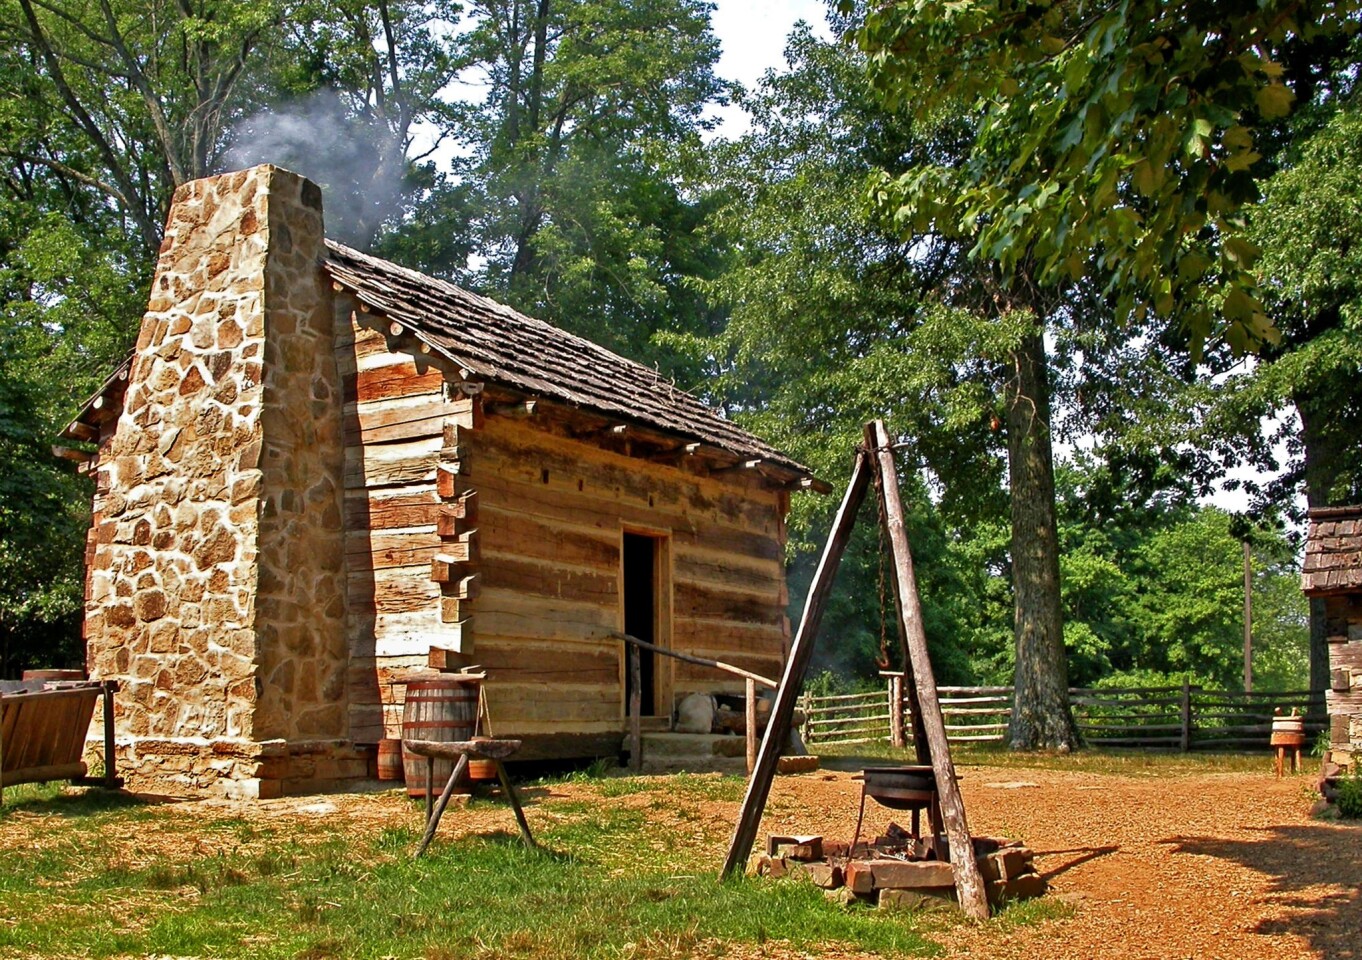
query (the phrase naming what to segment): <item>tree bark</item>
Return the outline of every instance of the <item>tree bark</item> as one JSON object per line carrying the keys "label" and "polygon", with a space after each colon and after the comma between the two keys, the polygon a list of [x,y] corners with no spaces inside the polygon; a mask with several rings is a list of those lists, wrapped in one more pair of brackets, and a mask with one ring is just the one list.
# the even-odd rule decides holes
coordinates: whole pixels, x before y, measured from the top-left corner
{"label": "tree bark", "polygon": [[1015,602],[1015,699],[1009,727],[1009,741],[1012,749],[1074,749],[1079,741],[1070,710],[1066,651],[1062,631],[1054,471],[1050,431],[1050,392],[1046,351],[1041,330],[1027,336],[1012,358],[1014,370],[1005,390],[1011,510],[1011,553]]}
{"label": "tree bark", "polygon": [[[1350,472],[1356,433],[1340,423],[1342,411],[1338,409],[1337,397],[1346,396],[1346,392],[1321,391],[1323,397],[1307,391],[1295,391],[1293,399],[1301,424],[1306,501],[1309,507],[1338,506],[1353,498],[1339,489],[1341,479]],[[1330,684],[1329,648],[1325,623],[1325,605],[1322,598],[1310,598],[1309,603],[1309,689],[1313,692],[1326,691]],[[1341,486],[1351,486],[1345,479]]]}

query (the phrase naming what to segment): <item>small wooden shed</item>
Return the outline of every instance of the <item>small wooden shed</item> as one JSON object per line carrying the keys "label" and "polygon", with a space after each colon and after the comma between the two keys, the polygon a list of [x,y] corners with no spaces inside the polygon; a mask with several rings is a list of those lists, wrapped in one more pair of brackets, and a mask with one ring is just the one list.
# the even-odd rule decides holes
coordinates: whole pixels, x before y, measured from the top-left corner
{"label": "small wooden shed", "polygon": [[[90,675],[122,683],[116,727],[121,770],[135,786],[267,796],[365,774],[374,742],[399,734],[404,675],[425,668],[432,646],[487,668],[487,703],[497,735],[524,738],[524,758],[591,756],[619,751],[627,703],[622,630],[675,650],[716,657],[768,675],[780,672],[790,638],[782,551],[790,492],[822,486],[808,470],[648,369],[569,333],[447,283],[325,240],[318,187],[280,168],[265,166],[187,184],[177,192],[135,353],[66,429],[66,436],[96,442],[94,518],[89,541],[85,627]],[[733,680],[668,658],[644,655],[643,712],[665,729],[677,699],[689,692],[726,692]]]}
{"label": "small wooden shed", "polygon": [[1330,749],[1325,761],[1325,794],[1331,793],[1333,776],[1353,768],[1362,757],[1362,505],[1311,509],[1302,581],[1304,594],[1324,600],[1326,629],[1329,646],[1330,688],[1327,695],[1330,724]]}

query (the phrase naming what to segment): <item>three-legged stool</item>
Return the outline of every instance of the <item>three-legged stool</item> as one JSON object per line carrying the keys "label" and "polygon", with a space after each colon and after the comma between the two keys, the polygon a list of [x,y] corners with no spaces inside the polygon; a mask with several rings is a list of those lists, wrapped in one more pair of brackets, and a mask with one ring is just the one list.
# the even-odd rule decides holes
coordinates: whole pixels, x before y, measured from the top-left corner
{"label": "three-legged stool", "polygon": [[[522,744],[521,740],[495,739],[445,742],[414,739],[403,739],[403,745],[406,750],[426,758],[426,830],[414,857],[420,857],[433,839],[440,820],[454,791],[455,784],[466,770],[470,759],[491,761],[494,765],[500,785],[514,812],[523,842],[528,846],[536,846],[517,794],[505,771],[502,760],[518,751]],[[456,761],[454,768],[438,800],[433,802],[433,771],[436,758]]]}

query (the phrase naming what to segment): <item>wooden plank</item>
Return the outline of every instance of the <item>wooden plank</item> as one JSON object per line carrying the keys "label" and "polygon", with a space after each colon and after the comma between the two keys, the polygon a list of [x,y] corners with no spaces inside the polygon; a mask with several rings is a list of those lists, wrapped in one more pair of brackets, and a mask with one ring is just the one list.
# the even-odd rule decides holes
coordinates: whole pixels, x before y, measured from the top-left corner
{"label": "wooden plank", "polygon": [[376,570],[351,567],[347,572],[348,611],[351,618],[368,614],[392,614],[435,609],[441,595],[440,587],[429,579],[430,565],[429,560],[422,564]]}
{"label": "wooden plank", "polygon": [[545,520],[499,504],[481,492],[479,532],[483,547],[490,555],[494,553],[511,558],[549,561],[558,564],[594,568],[614,575],[620,561],[619,524],[609,531]]}
{"label": "wooden plank", "polygon": [[850,480],[813,579],[800,622],[762,741],[755,770],[751,775],[721,874],[725,878],[741,869],[752,849],[781,752],[789,735],[794,710],[813,650],[818,629],[833,583],[869,482],[871,470],[865,454],[858,450]]}
{"label": "wooden plank", "polygon": [[348,491],[435,482],[440,445],[440,437],[425,437],[418,440],[395,444],[360,447],[354,444],[348,444],[345,453],[344,484]]}
{"label": "wooden plank", "polygon": [[443,438],[444,421],[450,414],[451,405],[438,395],[413,398],[404,398],[360,405],[356,412],[345,416],[345,442],[347,446],[381,444],[429,438]]}
{"label": "wooden plank", "polygon": [[784,608],[776,602],[776,592],[760,597],[747,594],[733,594],[691,584],[673,582],[674,616],[698,619],[779,625],[785,613]]}
{"label": "wooden plank", "polygon": [[[739,490],[732,485],[610,451],[593,444],[557,436],[535,426],[535,421],[492,419],[472,454],[479,472],[486,461],[499,478],[544,490],[581,492],[619,506],[646,507],[649,511],[676,512],[732,523],[741,528],[775,534],[779,493],[755,487]],[[550,480],[542,480],[546,470]]]}
{"label": "wooden plank", "polygon": [[408,356],[389,355],[395,362],[367,366],[363,369],[357,369],[354,376],[342,376],[346,415],[352,415],[365,404],[397,398],[421,395],[440,396],[445,380],[443,372],[428,364],[419,365]]}
{"label": "wooden plank", "polygon": [[370,493],[363,491],[348,491],[344,501],[346,531],[379,531],[429,527],[439,522],[443,505],[432,484],[423,484],[418,486],[404,486]]}
{"label": "wooden plank", "polygon": [[592,566],[582,566],[524,557],[517,554],[486,549],[485,540],[482,554],[485,559],[481,572],[482,586],[488,589],[517,592],[531,596],[573,600],[617,607],[619,602],[618,576],[615,570]]}
{"label": "wooden plank", "polygon": [[908,651],[917,693],[918,711],[930,750],[942,817],[950,844],[958,900],[966,914],[977,919],[987,919],[989,912],[986,890],[974,856],[965,809],[951,756],[926,640],[910,549],[905,527],[891,440],[882,420],[866,426],[866,443],[873,451],[894,565],[902,632]]}

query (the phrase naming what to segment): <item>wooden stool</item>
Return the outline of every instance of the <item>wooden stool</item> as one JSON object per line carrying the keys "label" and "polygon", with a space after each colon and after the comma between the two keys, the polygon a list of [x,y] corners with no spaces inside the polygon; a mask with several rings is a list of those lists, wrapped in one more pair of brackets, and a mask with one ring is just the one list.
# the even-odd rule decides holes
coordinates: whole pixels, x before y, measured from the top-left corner
{"label": "wooden stool", "polygon": [[[455,784],[466,769],[470,759],[488,761],[494,764],[498,780],[514,812],[523,842],[530,847],[536,847],[517,794],[505,771],[502,760],[518,751],[522,744],[521,740],[495,739],[445,742],[414,739],[403,739],[403,746],[409,751],[426,758],[426,830],[414,857],[420,857],[432,841],[440,820],[454,791]],[[457,761],[439,799],[433,803],[433,776],[434,762],[437,758]]]}
{"label": "wooden stool", "polygon": [[1276,759],[1276,775],[1279,779],[1283,776],[1284,766],[1288,752],[1290,750],[1290,767],[1293,774],[1299,772],[1301,767],[1301,754],[1305,739],[1304,734],[1288,733],[1272,733],[1271,745],[1275,747]]}

